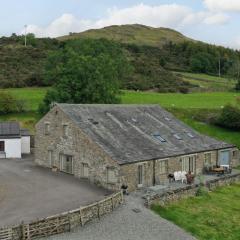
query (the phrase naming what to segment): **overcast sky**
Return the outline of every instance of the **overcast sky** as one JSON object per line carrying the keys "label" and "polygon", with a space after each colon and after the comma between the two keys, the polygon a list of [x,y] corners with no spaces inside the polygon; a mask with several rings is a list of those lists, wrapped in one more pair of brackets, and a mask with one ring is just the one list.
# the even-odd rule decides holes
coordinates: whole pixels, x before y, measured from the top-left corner
{"label": "overcast sky", "polygon": [[54,37],[64,35],[70,32],[80,32],[92,28],[99,28],[115,24],[129,24],[136,23],[143,24],[155,27],[169,27],[177,30],[190,37],[195,39],[240,49],[240,0],[144,0],[140,1],[134,0],[39,0],[0,0],[0,35],[8,36],[14,33],[22,33],[24,24],[28,25],[27,32],[32,32],[41,37],[49,36]]}

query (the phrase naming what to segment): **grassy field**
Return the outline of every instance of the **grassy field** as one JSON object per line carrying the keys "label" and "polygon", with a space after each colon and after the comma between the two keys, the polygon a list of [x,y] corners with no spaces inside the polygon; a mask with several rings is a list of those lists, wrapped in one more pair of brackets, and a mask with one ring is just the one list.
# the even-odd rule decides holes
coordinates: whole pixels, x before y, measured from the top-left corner
{"label": "grassy field", "polygon": [[201,93],[183,94],[169,93],[165,93],[161,94],[157,93],[141,92],[125,91],[122,97],[122,103],[141,104],[158,104],[163,107],[170,108],[175,108],[188,109],[192,108],[205,109],[221,109],[225,105],[229,103],[236,104],[236,97],[240,97],[240,93],[226,92]]}
{"label": "grassy field", "polygon": [[[187,109],[191,108],[204,109],[219,109],[228,103],[236,104],[236,98],[240,97],[240,93],[228,92],[201,93],[182,94],[172,93],[155,93],[145,92],[127,91],[123,91],[123,95],[121,95],[122,103],[131,104],[158,104],[166,108],[176,108]],[[48,88],[19,88],[17,89],[8,89],[4,90],[11,93],[18,98],[26,101],[28,111],[36,111],[43,98],[45,95]]]}
{"label": "grassy field", "polygon": [[231,186],[220,188],[213,192],[209,193],[209,195],[196,197],[191,198],[183,200],[175,204],[170,205],[166,207],[161,207],[156,205],[152,207],[153,211],[154,211],[162,217],[173,222],[186,230],[191,233],[196,237],[201,240],[211,239],[212,240],[235,240],[240,239],[240,192],[240,184]]}
{"label": "grassy field", "polygon": [[179,72],[175,72],[175,74],[181,75],[185,81],[192,83],[190,84],[198,85],[200,91],[224,91],[228,90],[229,91],[235,88],[236,82],[235,80],[223,77],[211,76],[212,75],[203,74],[187,73]]}
{"label": "grassy field", "polygon": [[[216,111],[221,109],[221,107],[228,103],[236,104],[236,98],[240,96],[240,94],[228,92],[214,93],[204,93],[182,94],[163,94],[144,92],[124,91],[122,97],[122,103],[131,104],[158,104],[166,108],[186,123],[195,129],[200,132],[224,141],[235,144],[240,147],[240,132],[232,131],[198,122],[193,120],[190,113],[192,113],[200,110],[205,111],[205,109],[210,109]],[[23,127],[27,127],[33,130],[35,124],[41,116],[37,112],[38,107],[46,93],[47,88],[24,88],[20,89],[8,89],[4,91],[8,91],[18,98],[26,101],[27,108],[28,112],[20,114],[0,115],[0,120],[15,120],[20,121]],[[188,111],[188,114],[185,112]]]}

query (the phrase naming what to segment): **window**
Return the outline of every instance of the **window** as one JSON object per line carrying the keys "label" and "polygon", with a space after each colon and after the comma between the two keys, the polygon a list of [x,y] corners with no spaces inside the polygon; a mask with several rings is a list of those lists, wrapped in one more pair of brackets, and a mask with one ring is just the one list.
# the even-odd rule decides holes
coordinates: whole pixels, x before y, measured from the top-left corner
{"label": "window", "polygon": [[211,153],[205,153],[204,157],[204,161],[205,165],[211,165]]}
{"label": "window", "polygon": [[52,167],[53,165],[53,152],[54,151],[50,150],[48,152],[48,158],[49,166]]}
{"label": "window", "polygon": [[66,173],[73,174],[73,158],[72,156],[60,154],[59,158],[60,156],[60,158],[61,170],[60,168],[61,171]]}
{"label": "window", "polygon": [[4,152],[5,150],[5,142],[4,141],[0,141],[0,152]]}
{"label": "window", "polygon": [[192,133],[188,132],[187,134],[190,138],[194,138],[194,135]]}
{"label": "window", "polygon": [[182,140],[182,137],[177,134],[174,134],[174,137],[178,140]]}
{"label": "window", "polygon": [[234,150],[232,153],[233,157],[234,158],[238,158],[238,150]]}
{"label": "window", "polygon": [[116,183],[117,181],[117,180],[114,169],[112,168],[107,168],[107,182],[110,183]]}
{"label": "window", "polygon": [[159,168],[160,174],[164,174],[167,173],[168,169],[168,161],[167,160],[163,160],[159,162],[159,164],[160,170]]}
{"label": "window", "polygon": [[182,171],[195,173],[196,169],[196,155],[191,155],[193,156],[188,156],[184,157],[181,159],[182,163]]}
{"label": "window", "polygon": [[68,136],[68,126],[69,125],[65,124],[63,126],[63,136],[66,137]]}
{"label": "window", "polygon": [[82,166],[82,174],[81,174],[83,178],[89,178],[89,165],[87,163],[83,163]]}
{"label": "window", "polygon": [[49,135],[50,133],[50,123],[45,123],[45,127],[44,132],[45,130],[45,135]]}
{"label": "window", "polygon": [[143,165],[138,165],[138,185],[140,188],[143,184]]}
{"label": "window", "polygon": [[163,137],[162,138],[160,134],[154,134],[154,136],[153,134],[154,138],[161,142],[166,142],[166,141]]}

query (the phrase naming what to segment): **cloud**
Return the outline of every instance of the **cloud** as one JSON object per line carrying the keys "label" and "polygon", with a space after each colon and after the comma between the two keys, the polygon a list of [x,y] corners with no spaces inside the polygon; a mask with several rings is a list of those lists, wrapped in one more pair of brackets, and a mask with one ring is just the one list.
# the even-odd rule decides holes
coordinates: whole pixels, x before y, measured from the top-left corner
{"label": "cloud", "polygon": [[240,11],[240,1],[238,0],[203,0],[204,3],[207,8],[211,11],[213,11],[234,12]]}
{"label": "cloud", "polygon": [[166,27],[178,29],[181,29],[190,25],[199,24],[223,24],[228,21],[228,17],[223,14],[219,14],[208,12],[195,12],[190,8],[186,6],[177,4],[165,4],[153,6],[148,5],[144,4],[140,4],[131,7],[122,9],[114,8],[108,10],[106,17],[94,21],[87,19],[79,19],[75,17],[71,14],[64,14],[49,24],[48,26],[42,27],[35,25],[29,25],[27,28],[27,32],[33,33],[39,37],[55,37],[65,35],[71,32],[80,32],[88,29],[95,28],[100,28],[111,25],[132,24],[136,23],[141,24],[148,25],[154,27]]}
{"label": "cloud", "polygon": [[214,14],[209,16],[204,19],[204,23],[209,24],[207,25],[218,24],[225,24],[229,21],[230,17],[227,15],[220,13],[216,13],[218,14]]}

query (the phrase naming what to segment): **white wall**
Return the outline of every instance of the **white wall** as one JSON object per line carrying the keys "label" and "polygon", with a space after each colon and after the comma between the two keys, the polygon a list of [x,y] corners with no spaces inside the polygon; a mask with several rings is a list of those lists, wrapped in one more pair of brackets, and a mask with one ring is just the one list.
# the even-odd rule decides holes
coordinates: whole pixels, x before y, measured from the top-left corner
{"label": "white wall", "polygon": [[22,154],[30,154],[31,149],[30,148],[30,136],[22,136],[21,139],[21,148]]}
{"label": "white wall", "polygon": [[2,139],[0,140],[5,142],[5,148],[6,158],[21,158],[21,138],[17,139]]}

